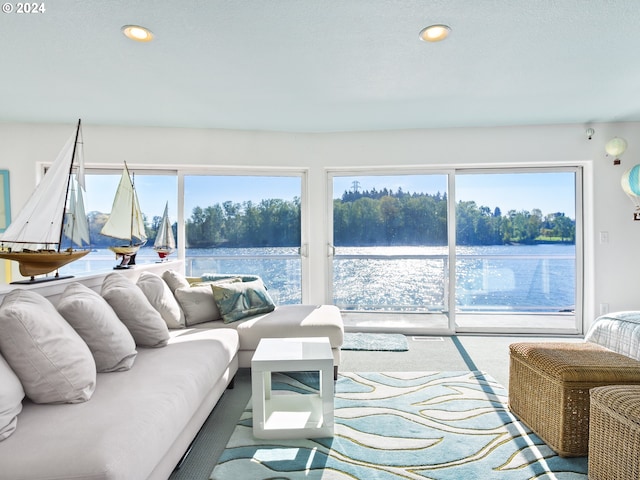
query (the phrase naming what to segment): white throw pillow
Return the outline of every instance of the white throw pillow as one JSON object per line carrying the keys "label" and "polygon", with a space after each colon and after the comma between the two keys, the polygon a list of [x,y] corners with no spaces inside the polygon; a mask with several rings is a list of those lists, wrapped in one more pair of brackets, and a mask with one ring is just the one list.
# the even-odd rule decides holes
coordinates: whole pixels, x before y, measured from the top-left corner
{"label": "white throw pillow", "polygon": [[84,340],[93,354],[98,372],[108,372],[129,370],[133,364],[137,354],[135,342],[127,328],[120,320],[107,301],[94,291],[80,283],[72,283],[64,291],[57,305],[58,311]]}
{"label": "white throw pillow", "polygon": [[161,347],[167,345],[170,335],[166,324],[160,315],[149,302],[140,288],[130,280],[121,274],[114,272],[104,277],[101,294],[113,309],[119,318],[129,330],[138,346],[147,347]]}
{"label": "white throw pillow", "polygon": [[163,280],[166,282],[170,289],[174,293],[178,288],[185,287],[191,286],[185,276],[173,270],[166,270],[162,275]]}
{"label": "white throw pillow", "polygon": [[48,300],[39,294],[26,290],[16,289],[7,294],[0,308],[0,351],[20,380],[27,396],[36,403],[77,403],[89,400],[94,391],[96,383],[96,365],[88,346]]}
{"label": "white throw pillow", "polygon": [[202,282],[195,282],[186,287],[178,287],[174,293],[184,313],[185,317],[186,326],[190,326],[202,323],[222,319],[221,314],[214,297],[211,285],[242,282],[239,277],[230,277],[219,280]]}
{"label": "white throw pillow", "polygon": [[167,283],[159,276],[150,272],[142,272],[136,284],[137,284],[151,304],[160,314],[169,328],[185,328],[185,316],[178,302]]}
{"label": "white throw pillow", "polygon": [[197,324],[220,319],[221,315],[214,298],[212,290],[210,285],[196,285],[191,287],[189,286],[177,288],[174,293],[184,313],[186,326],[191,326]]}
{"label": "white throw pillow", "polygon": [[4,358],[0,355],[0,441],[6,439],[15,431],[17,424],[17,417],[22,409],[22,401],[25,395],[23,388],[18,378]]}

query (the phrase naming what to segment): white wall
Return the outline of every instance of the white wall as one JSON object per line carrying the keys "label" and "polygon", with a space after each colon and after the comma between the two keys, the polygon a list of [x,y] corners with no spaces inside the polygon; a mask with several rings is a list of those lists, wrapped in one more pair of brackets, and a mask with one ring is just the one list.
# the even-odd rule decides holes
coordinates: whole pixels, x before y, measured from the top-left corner
{"label": "white wall", "polygon": [[[301,134],[215,130],[116,127],[96,126],[84,123],[83,127],[86,164],[122,164],[125,159],[131,167],[146,165],[207,167],[212,166],[301,167],[308,170],[311,205],[309,231],[310,247],[309,302],[323,302],[326,282],[325,257],[327,237],[326,211],[326,168],[399,166],[436,167],[553,165],[583,165],[585,169],[585,248],[586,252],[585,317],[587,322],[598,314],[600,303],[608,303],[610,310],[640,309],[635,290],[636,272],[640,270],[640,258],[635,252],[640,236],[640,222],[633,222],[633,205],[620,188],[620,178],[624,171],[640,161],[640,123],[594,124],[595,134],[592,140],[587,140],[584,125],[419,130],[351,133]],[[73,130],[73,122],[66,125],[0,124],[0,169],[10,169],[12,209],[15,215],[35,186],[37,175],[36,162],[51,162]],[[604,144],[614,136],[625,137],[629,145],[621,166],[614,167],[611,159],[605,157]],[[601,230],[609,233],[609,244],[599,244]]]}

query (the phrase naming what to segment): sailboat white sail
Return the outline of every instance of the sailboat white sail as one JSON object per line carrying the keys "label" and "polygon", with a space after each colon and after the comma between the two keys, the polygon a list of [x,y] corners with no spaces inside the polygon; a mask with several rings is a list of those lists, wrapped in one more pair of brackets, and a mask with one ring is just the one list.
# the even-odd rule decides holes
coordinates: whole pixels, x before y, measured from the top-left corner
{"label": "sailboat white sail", "polygon": [[156,239],[154,243],[154,249],[159,255],[160,259],[164,260],[174,251],[176,246],[175,239],[168,215],[168,203],[167,201],[164,211],[161,222],[158,229]]}
{"label": "sailboat white sail", "polygon": [[[66,143],[54,162],[42,179],[19,214],[0,237],[0,257],[18,262],[20,273],[33,279],[35,275],[47,274],[56,270],[60,267],[76,260],[89,253],[89,230],[80,187],[77,191],[69,189],[74,175],[77,183],[84,189],[83,144],[80,119],[76,130]],[[69,248],[62,247],[65,236],[71,240]],[[81,249],[74,250],[74,244]]]}
{"label": "sailboat white sail", "polygon": [[108,247],[115,253],[117,258],[122,258],[119,268],[124,268],[135,264],[135,256],[141,246],[145,244],[147,239],[145,232],[144,221],[133,182],[130,176],[126,162],[120,182],[118,186],[109,218],[101,230],[100,234],[114,238],[127,241],[125,245]]}
{"label": "sailboat white sail", "polygon": [[69,206],[64,225],[64,234],[70,239],[73,244],[81,245],[90,243],[90,235],[84,204],[82,192],[78,187],[80,186],[78,181],[72,178],[69,196]]}

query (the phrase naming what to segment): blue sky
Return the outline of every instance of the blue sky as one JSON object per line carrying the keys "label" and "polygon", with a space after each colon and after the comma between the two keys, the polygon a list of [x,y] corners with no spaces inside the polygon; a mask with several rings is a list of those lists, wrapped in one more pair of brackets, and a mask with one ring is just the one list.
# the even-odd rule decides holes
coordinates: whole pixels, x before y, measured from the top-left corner
{"label": "blue sky", "polygon": [[575,174],[568,172],[560,173],[492,174],[456,175],[456,194],[458,200],[475,200],[478,205],[492,208],[499,206],[503,214],[513,209],[530,211],[538,207],[544,214],[562,212],[571,218],[575,218]]}
{"label": "blue sky", "polygon": [[[205,207],[229,200],[239,204],[249,200],[257,203],[264,198],[279,198],[292,201],[295,196],[300,196],[300,177],[222,176],[215,177],[201,176],[186,176],[185,181],[185,206],[188,217],[196,206]],[[177,220],[177,177],[158,175],[135,175],[134,180],[142,211],[150,220],[155,216],[161,216],[166,202],[169,201],[169,215],[172,221]],[[87,175],[86,211],[96,210],[107,213],[111,211],[113,200],[121,175]]]}
{"label": "blue sky", "polygon": [[[510,210],[532,210],[538,207],[544,214],[562,212],[574,219],[575,213],[575,174],[568,172],[550,173],[456,174],[456,201],[475,201],[478,206],[487,206],[492,210],[498,206],[504,215]],[[340,197],[345,190],[351,190],[354,179],[359,182],[361,190],[370,190],[374,187],[379,190],[385,187],[396,191],[400,185],[405,192],[444,193],[447,189],[445,175],[399,175],[397,176],[363,176],[335,177],[334,182],[334,198]]]}
{"label": "blue sky", "polygon": [[[147,215],[149,221],[155,216],[161,216],[167,201],[169,202],[169,215],[174,222],[177,217],[177,180],[176,176],[152,175],[135,175],[134,180],[143,213]],[[87,213],[94,210],[106,213],[110,213],[121,174],[116,175],[86,175],[86,183],[85,206]]]}
{"label": "blue sky", "polygon": [[[480,206],[487,206],[492,210],[498,206],[504,214],[512,209],[530,211],[535,208],[541,209],[543,214],[563,212],[574,219],[575,213],[575,174],[568,172],[550,173],[458,174],[456,178],[457,200],[474,201]],[[300,195],[300,177],[219,176],[214,183],[211,176],[187,176],[185,180],[185,204],[188,217],[195,206],[205,207],[228,200],[240,203],[249,200],[257,203],[264,198],[278,198],[289,200]],[[446,175],[423,175],[363,176],[334,177],[334,198],[340,197],[344,191],[352,188],[353,181],[357,180],[362,190],[389,188],[395,191],[401,186],[405,192],[424,192],[433,194],[446,191]],[[174,222],[177,217],[177,177],[161,175],[135,175],[135,183],[142,209],[149,219],[162,214],[165,203],[169,200],[169,214]],[[87,179],[86,211],[94,210],[110,212],[120,175],[95,176],[89,175]]]}
{"label": "blue sky", "polygon": [[295,196],[300,197],[301,181],[300,177],[229,176],[218,177],[198,176],[187,176],[185,180],[185,203],[186,211],[190,215],[194,206],[204,207],[229,200],[235,203],[242,203],[249,200],[258,204],[262,199],[275,198],[292,201]]}

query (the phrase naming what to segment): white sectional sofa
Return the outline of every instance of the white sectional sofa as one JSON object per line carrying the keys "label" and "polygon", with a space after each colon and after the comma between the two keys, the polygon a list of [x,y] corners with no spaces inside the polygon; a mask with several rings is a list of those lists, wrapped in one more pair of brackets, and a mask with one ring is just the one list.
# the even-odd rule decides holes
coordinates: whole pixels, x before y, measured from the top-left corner
{"label": "white sectional sofa", "polygon": [[340,363],[341,347],[344,334],[341,315],[337,307],[330,305],[284,305],[277,308],[272,312],[253,316],[243,321],[226,324],[219,321],[208,322],[194,326],[188,331],[197,331],[203,329],[225,329],[232,328],[238,332],[240,345],[238,353],[239,367],[244,368],[251,368],[251,359],[261,338],[303,337],[328,337],[331,345],[334,358],[334,375]]}
{"label": "white sectional sofa", "polygon": [[[86,371],[72,372],[71,395],[63,402],[36,403],[30,398],[35,387],[23,381],[25,399],[16,404],[23,367],[8,342],[6,322],[29,315],[11,310],[5,304],[0,309],[0,349],[0,379],[3,387],[0,391],[0,480],[43,479],[88,479],[95,480],[166,479],[181,459],[204,422],[232,380],[238,368],[249,366],[252,353],[261,336],[326,336],[331,339],[337,368],[343,328],[339,311],[331,306],[294,305],[277,307],[272,311],[230,323],[215,319],[219,312],[204,321],[189,326],[183,308],[175,309],[175,297],[149,298],[152,311],[138,302],[150,291],[140,286],[142,273],[155,282],[169,269],[173,276],[183,268],[180,261],[116,273],[130,279],[117,287],[124,288],[109,305],[136,341],[133,363],[129,357],[113,367],[124,370],[94,373],[92,378],[86,379]],[[59,306],[70,298],[64,289],[78,280],[71,279],[23,288],[38,293],[48,303]],[[95,339],[81,332],[81,325],[67,317],[69,324],[74,324],[81,344],[89,347],[77,354],[97,366],[106,362],[96,351]],[[142,346],[146,325],[157,321],[155,315],[169,325],[168,317],[174,314],[175,328],[153,331],[155,347]],[[83,284],[106,299],[114,296],[112,291],[104,291],[105,275],[82,278]],[[10,293],[10,287],[0,292],[0,302],[16,302],[17,296]],[[184,304],[202,314],[210,304],[197,301]],[[130,323],[145,318],[142,327]],[[69,334],[69,325],[56,325]],[[47,307],[39,310],[52,317]],[[43,387],[36,381],[36,389]]]}
{"label": "white sectional sofa", "polygon": [[243,368],[251,368],[251,359],[261,338],[325,336],[329,338],[334,358],[334,367],[336,375],[339,364],[344,334],[343,322],[339,309],[332,305],[285,305],[235,321],[224,323],[211,291],[211,283],[223,282],[232,279],[248,282],[260,281],[258,276],[244,275],[219,275],[207,274],[197,278],[188,278],[167,270],[162,275],[179,302],[185,315],[184,321],[187,329],[208,329],[231,328],[237,330],[240,340],[239,355],[239,366]]}

